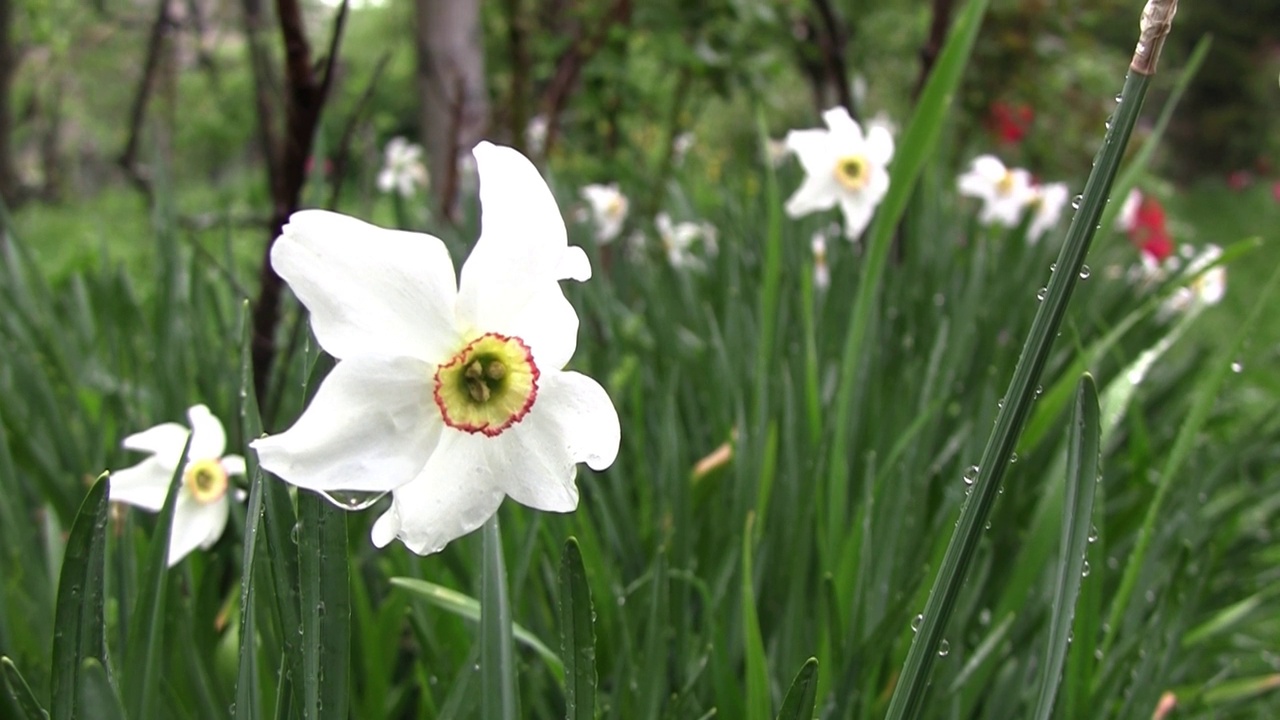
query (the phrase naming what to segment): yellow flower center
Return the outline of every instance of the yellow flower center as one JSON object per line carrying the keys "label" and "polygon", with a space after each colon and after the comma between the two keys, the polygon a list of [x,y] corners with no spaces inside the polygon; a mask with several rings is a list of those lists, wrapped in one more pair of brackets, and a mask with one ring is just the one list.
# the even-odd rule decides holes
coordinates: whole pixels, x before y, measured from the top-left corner
{"label": "yellow flower center", "polygon": [[219,500],[224,496],[228,488],[228,476],[226,471],[219,460],[210,459],[191,462],[184,473],[183,482],[195,500],[201,504],[209,504]]}
{"label": "yellow flower center", "polygon": [[493,438],[521,420],[533,405],[537,395],[539,372],[528,347],[521,339],[489,332],[469,342],[451,359],[437,368],[434,380],[434,399],[447,426],[471,433],[481,433]]}
{"label": "yellow flower center", "polygon": [[835,176],[838,182],[846,189],[852,191],[860,190],[865,187],[870,178],[870,165],[863,156],[846,156],[837,161],[835,169]]}
{"label": "yellow flower center", "polygon": [[1014,177],[1012,172],[1006,171],[999,181],[996,184],[996,190],[999,195],[1007,195],[1012,192],[1014,184]]}
{"label": "yellow flower center", "polygon": [[610,219],[619,218],[627,211],[627,200],[622,195],[616,195],[607,201],[602,214]]}

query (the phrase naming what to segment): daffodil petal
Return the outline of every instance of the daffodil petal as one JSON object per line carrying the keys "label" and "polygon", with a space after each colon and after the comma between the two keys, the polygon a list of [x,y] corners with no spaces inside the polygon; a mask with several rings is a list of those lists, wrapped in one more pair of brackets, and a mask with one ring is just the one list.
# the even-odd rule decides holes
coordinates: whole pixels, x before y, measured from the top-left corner
{"label": "daffodil petal", "polygon": [[430,235],[384,229],[341,214],[317,210],[295,212],[272,248],[272,265],[310,312],[312,328],[322,348],[340,360],[356,355],[406,356],[436,362],[444,360],[459,340],[453,324],[456,283],[452,262],[442,241]]}
{"label": "daffodil petal", "polygon": [[839,196],[838,186],[833,173],[829,172],[824,175],[809,175],[786,203],[785,208],[786,213],[793,218],[814,212],[828,210],[836,204]]}
{"label": "daffodil petal", "polygon": [[868,199],[859,197],[845,197],[840,203],[845,222],[845,234],[848,239],[855,240],[860,236],[869,223],[876,207],[876,203],[868,201]]}
{"label": "daffodil petal", "polygon": [[497,511],[504,497],[503,492],[493,482],[485,464],[473,454],[476,445],[492,441],[486,438],[450,431],[442,439],[440,450],[433,455],[426,468],[411,482],[398,488],[393,495],[393,504],[375,523],[370,536],[375,546],[383,547],[398,537],[414,553],[425,555],[440,551],[450,542],[477,529]]}
{"label": "daffodil petal", "polygon": [[457,316],[463,324],[488,330],[503,325],[548,283],[554,283],[561,279],[562,263],[568,246],[565,225],[553,195],[535,167],[516,150],[482,142],[473,150],[480,178],[481,235],[462,268],[457,305]]}
{"label": "daffodil petal", "polygon": [[[170,482],[177,466],[177,462],[167,463],[157,455],[148,458],[133,466],[112,472],[110,476],[109,497],[111,501],[129,504],[154,512],[160,510],[163,505]],[[183,444],[179,444],[177,450],[172,454],[176,457],[181,451]]]}
{"label": "daffodil petal", "polygon": [[853,147],[862,146],[864,139],[862,129],[850,115],[847,109],[842,106],[837,106],[827,110],[823,114],[823,119],[831,134],[831,142],[842,147]]}
{"label": "daffodil petal", "polygon": [[570,279],[580,282],[585,282],[591,278],[592,272],[590,261],[583,249],[577,246],[569,246],[562,255],[557,273],[558,279]]}
{"label": "daffodil petal", "polygon": [[207,406],[200,404],[191,407],[188,411],[188,416],[192,430],[191,446],[187,457],[192,460],[215,459],[220,458],[225,450],[226,442],[225,431],[220,421],[211,412]]}
{"label": "daffodil petal", "polygon": [[245,457],[238,455],[227,455],[221,458],[221,463],[225,472],[230,476],[244,476],[247,471]]}
{"label": "daffodil petal", "polygon": [[158,425],[127,437],[122,442],[122,448],[155,454],[172,468],[177,466],[181,460],[180,456],[190,430],[180,424],[171,422]]}
{"label": "daffodil petal", "polygon": [[288,431],[253,441],[250,445],[257,451],[260,465],[293,485],[314,490],[389,491],[416,477],[437,444],[443,422],[433,399],[434,366],[409,358],[352,358],[340,361],[326,377],[308,408]]}
{"label": "daffodil petal", "polygon": [[558,431],[558,436],[573,463],[584,462],[593,469],[599,471],[611,466],[617,456],[621,437],[620,422],[615,408],[605,389],[591,377],[570,370],[570,372],[546,372],[540,380],[540,394],[529,416],[546,416]]}
{"label": "daffodil petal", "polygon": [[575,310],[565,296],[558,284],[544,284],[543,288],[528,300],[523,308],[504,319],[504,323],[490,327],[491,331],[520,338],[530,349],[535,363],[541,371],[562,369],[575,353],[579,320]]}
{"label": "daffodil petal", "polygon": [[207,504],[200,503],[188,492],[180,491],[175,508],[169,543],[168,566],[172,567],[198,547],[211,547],[221,536],[226,524],[229,512],[229,504],[226,497]]}
{"label": "daffodil petal", "polygon": [[865,154],[868,161],[876,166],[882,167],[888,164],[894,153],[894,141],[889,129],[879,124],[871,126],[867,134]]}
{"label": "daffodil petal", "polygon": [[784,140],[786,147],[795,154],[801,165],[808,175],[829,175],[833,174],[836,157],[831,147],[829,131],[818,129],[807,130],[793,130],[788,132]]}

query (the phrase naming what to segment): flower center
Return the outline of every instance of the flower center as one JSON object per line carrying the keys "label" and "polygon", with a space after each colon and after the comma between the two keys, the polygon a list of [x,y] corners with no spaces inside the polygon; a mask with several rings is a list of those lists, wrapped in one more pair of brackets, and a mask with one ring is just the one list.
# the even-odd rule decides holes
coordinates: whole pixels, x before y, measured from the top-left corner
{"label": "flower center", "polygon": [[494,333],[487,333],[471,341],[446,363],[438,367],[434,379],[434,399],[447,426],[470,433],[481,433],[493,438],[522,419],[534,404],[537,395],[539,372],[528,347],[521,339]]}
{"label": "flower center", "polygon": [[213,459],[207,459],[191,462],[184,473],[183,482],[195,500],[201,504],[209,504],[221,499],[226,493],[228,486],[228,475],[220,461]]}
{"label": "flower center", "polygon": [[603,215],[610,219],[616,219],[624,215],[627,209],[627,202],[625,198],[619,195],[610,199],[606,204],[603,211]]}
{"label": "flower center", "polygon": [[1007,196],[1012,192],[1014,184],[1014,176],[1012,172],[1006,170],[1004,174],[995,186],[997,193],[1003,196]]}
{"label": "flower center", "polygon": [[838,182],[847,190],[856,191],[866,186],[870,176],[869,165],[862,156],[846,156],[837,161],[835,169],[835,176]]}

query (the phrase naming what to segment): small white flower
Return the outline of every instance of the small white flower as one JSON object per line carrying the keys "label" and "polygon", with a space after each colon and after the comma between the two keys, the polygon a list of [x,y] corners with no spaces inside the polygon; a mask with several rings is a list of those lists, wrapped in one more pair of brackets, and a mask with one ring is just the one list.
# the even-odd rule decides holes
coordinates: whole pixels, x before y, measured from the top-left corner
{"label": "small white flower", "polygon": [[[123,448],[152,454],[136,465],[112,473],[110,477],[110,499],[156,512],[162,508],[173,476],[181,464],[184,469],[172,520],[168,560],[170,568],[196,548],[209,548],[220,538],[225,528],[229,512],[229,476],[245,475],[245,459],[237,455],[225,455],[226,436],[222,425],[204,404],[189,408],[190,429],[177,423],[165,423],[126,437],[122,443]],[[191,445],[185,461],[181,454],[190,435]]]}
{"label": "small white flower", "polygon": [[1115,221],[1115,227],[1119,230],[1127,233],[1133,230],[1137,216],[1137,212],[1142,200],[1142,194],[1137,188],[1133,188],[1128,192]]}
{"label": "small white flower", "polygon": [[866,134],[842,106],[825,111],[822,117],[828,129],[793,130],[785,137],[788,148],[795,153],[808,176],[786,204],[786,211],[792,218],[840,205],[845,221],[845,235],[850,241],[859,237],[870,221],[875,209],[883,199],[889,187],[889,177],[886,167],[894,152],[894,140],[884,125],[871,126]]}
{"label": "small white flower", "polygon": [[537,115],[529,121],[525,131],[525,137],[527,145],[532,153],[540,155],[544,151],[548,130],[548,122],[545,116],[541,115]]}
{"label": "small white flower", "polygon": [[1033,244],[1037,243],[1042,236],[1059,223],[1064,208],[1068,202],[1070,191],[1066,183],[1051,183],[1034,187],[1035,196],[1030,202],[1034,212],[1028,229],[1027,240]]}
{"label": "small white flower", "polygon": [[827,257],[827,248],[825,235],[821,233],[815,233],[812,238],[811,245],[814,263],[814,285],[819,290],[826,290],[830,285],[830,275]]}
{"label": "small white flower", "polygon": [[427,187],[429,181],[428,172],[422,160],[423,147],[409,142],[404,137],[396,137],[389,141],[385,149],[384,165],[377,178],[377,188],[384,193],[396,192],[402,197],[410,199],[418,189]]}
{"label": "small white flower", "polygon": [[670,264],[676,268],[704,269],[705,265],[704,261],[693,253],[694,244],[701,239],[705,253],[713,256],[718,250],[716,228],[708,223],[687,222],[673,223],[668,213],[659,213],[655,219],[655,224],[663,250]]}
{"label": "small white flower", "polygon": [[787,158],[791,154],[791,150],[785,139],[766,138],[764,149],[765,159],[769,166],[777,169]]}
{"label": "small white flower", "polygon": [[577,507],[576,471],[580,461],[600,471],[614,462],[620,442],[619,418],[604,388],[586,375],[562,370],[574,353],[579,319],[560,288],[560,279],[587,280],[592,270],[582,248],[568,245],[565,226],[553,195],[532,164],[515,150],[482,142],[473,150],[480,178],[481,234],[458,278],[444,243],[431,235],[382,229],[347,216],[317,210],[295,213],[272,249],[271,263],[310,312],[312,329],[320,345],[338,361],[300,418],[286,432],[253,441],[263,468],[296,485],[321,492],[393,492],[393,506],[373,524],[372,541],[381,548],[397,537],[419,555],[434,552],[486,522],[507,495],[529,508],[565,513]]}
{"label": "small white flower", "polygon": [[960,194],[982,200],[983,205],[978,218],[980,223],[987,226],[995,224],[1010,228],[1018,226],[1024,211],[1035,196],[1030,175],[1025,169],[1008,169],[1000,160],[992,155],[981,155],[973,160],[970,170],[960,176],[958,180],[958,190]]}
{"label": "small white flower", "polygon": [[1222,249],[1217,245],[1209,244],[1188,263],[1185,274],[1193,278],[1187,286],[1179,288],[1162,304],[1159,315],[1165,318],[1173,314],[1218,304],[1225,297],[1226,281],[1226,268],[1222,265],[1212,265],[1222,257]]}
{"label": "small white flower", "polygon": [[601,244],[607,244],[616,238],[621,231],[629,210],[629,202],[626,196],[621,193],[616,183],[606,184],[591,184],[581,188],[580,195],[590,206],[594,225],[596,229],[596,241]]}
{"label": "small white flower", "polygon": [[688,131],[675,136],[673,143],[673,157],[676,163],[682,162],[695,143],[695,136],[692,131]]}

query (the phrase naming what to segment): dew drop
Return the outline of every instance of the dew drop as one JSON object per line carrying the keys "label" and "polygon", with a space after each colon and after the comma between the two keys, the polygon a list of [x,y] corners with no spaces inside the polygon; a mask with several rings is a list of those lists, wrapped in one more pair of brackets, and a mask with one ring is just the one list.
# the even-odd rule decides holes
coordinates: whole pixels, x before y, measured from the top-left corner
{"label": "dew drop", "polygon": [[923,614],[918,614],[911,620],[911,629],[913,633],[918,632],[924,618]]}
{"label": "dew drop", "polygon": [[1047,294],[1047,287],[1042,287],[1037,293],[1036,297],[1037,301],[1042,301],[1046,298]]}
{"label": "dew drop", "polygon": [[938,649],[938,653],[939,657],[946,657],[949,653],[949,643],[946,639],[942,639],[939,645]]}
{"label": "dew drop", "polygon": [[963,474],[963,480],[966,485],[972,485],[979,473],[980,468],[976,465],[970,465]]}
{"label": "dew drop", "polygon": [[299,540],[301,525],[300,523],[296,523],[292,528],[290,532],[290,539],[293,544],[297,544]]}
{"label": "dew drop", "polygon": [[1049,270],[1052,273],[1056,272],[1057,264],[1056,262],[1050,264]]}
{"label": "dew drop", "polygon": [[369,508],[388,494],[387,492],[352,491],[336,490],[332,491],[317,491],[321,496],[340,509],[348,511],[359,511]]}
{"label": "dew drop", "polygon": [[1043,393],[1043,385],[1037,385],[1034,391],[1034,395],[1036,398],[1040,397]]}
{"label": "dew drop", "polygon": [[1113,124],[1113,117],[1108,117],[1104,123],[1105,129],[1110,130]]}
{"label": "dew drop", "polygon": [[1230,364],[1230,368],[1232,372],[1239,374],[1243,371],[1243,365],[1240,361],[1235,361]]}
{"label": "dew drop", "polygon": [[1088,543],[1095,543],[1099,538],[1099,534],[1098,530],[1095,526],[1091,525],[1087,538]]}
{"label": "dew drop", "polygon": [[1083,197],[1079,195],[1074,196],[1071,203],[1073,209],[1079,209],[1082,203]]}
{"label": "dew drop", "polygon": [[1091,271],[1088,265],[1083,265],[1079,273],[1079,280],[1085,280],[1089,278],[1091,274]]}
{"label": "dew drop", "polygon": [[991,521],[986,521],[984,525],[984,530],[990,530],[991,528]]}
{"label": "dew drop", "polygon": [[1018,453],[1014,452],[1010,454],[1009,461],[1012,465],[1012,463],[1016,463],[1018,459]]}
{"label": "dew drop", "polygon": [[1000,398],[997,403],[997,408],[999,409],[1003,409],[1005,402],[1004,398]]}
{"label": "dew drop", "polygon": [[1091,570],[1089,562],[1085,560],[1082,565],[1081,576],[1084,577],[1089,577]]}
{"label": "dew drop", "polygon": [[1122,100],[1123,95],[1118,93],[1115,97],[1115,102],[1119,104]]}

